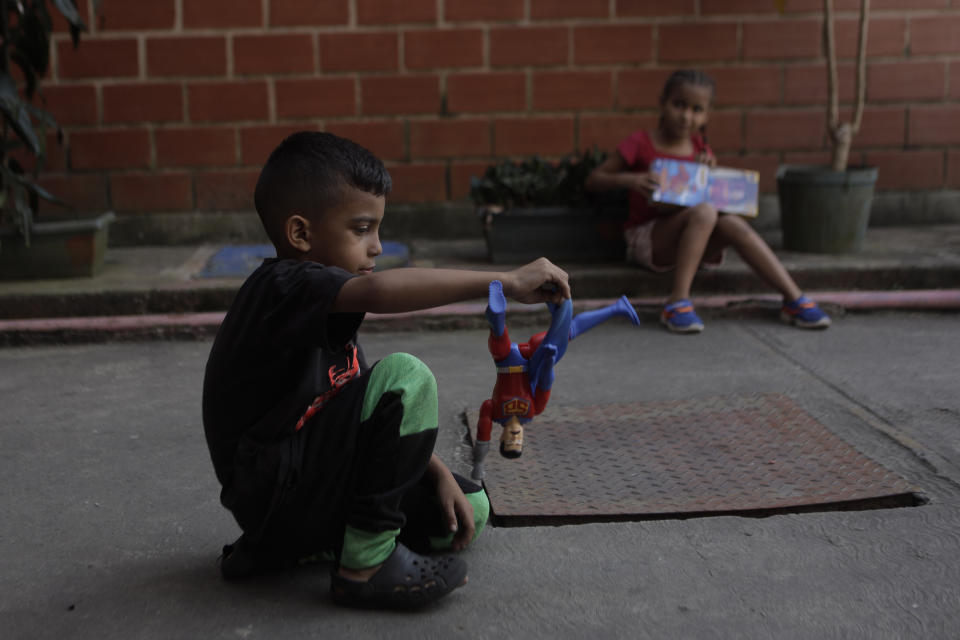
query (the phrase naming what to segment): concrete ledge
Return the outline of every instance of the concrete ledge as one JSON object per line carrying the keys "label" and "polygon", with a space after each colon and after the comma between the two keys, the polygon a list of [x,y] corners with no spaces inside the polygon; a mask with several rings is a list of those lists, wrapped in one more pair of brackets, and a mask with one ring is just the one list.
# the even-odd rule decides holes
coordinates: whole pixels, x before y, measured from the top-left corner
{"label": "concrete ledge", "polygon": [[252,211],[240,212],[182,212],[139,214],[120,214],[110,229],[110,246],[117,247],[174,245],[196,245],[210,242],[244,244],[259,244],[269,242],[256,213]]}
{"label": "concrete ledge", "polygon": [[[110,246],[178,245],[208,243],[262,243],[267,241],[256,213],[247,211],[129,214],[120,214],[110,229]],[[471,202],[465,200],[444,203],[410,204],[388,204],[382,234],[383,239],[405,241],[417,238],[440,239],[482,237],[482,226]],[[937,190],[933,191],[881,191],[875,193],[869,226],[892,226],[960,223],[960,190]],[[759,230],[779,230],[779,207],[776,194],[766,194],[760,197],[760,214],[752,223]]]}

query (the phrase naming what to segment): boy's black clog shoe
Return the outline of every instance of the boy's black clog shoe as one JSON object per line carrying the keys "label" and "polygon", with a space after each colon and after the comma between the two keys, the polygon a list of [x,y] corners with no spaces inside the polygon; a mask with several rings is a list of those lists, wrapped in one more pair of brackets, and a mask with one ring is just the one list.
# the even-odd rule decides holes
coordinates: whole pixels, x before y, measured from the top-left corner
{"label": "boy's black clog shoe", "polygon": [[465,561],[455,556],[425,556],[417,554],[398,542],[395,549],[369,581],[359,582],[347,579],[339,575],[335,568],[331,575],[331,591],[334,602],[345,607],[407,609],[420,607],[436,601],[466,582],[467,568]]}

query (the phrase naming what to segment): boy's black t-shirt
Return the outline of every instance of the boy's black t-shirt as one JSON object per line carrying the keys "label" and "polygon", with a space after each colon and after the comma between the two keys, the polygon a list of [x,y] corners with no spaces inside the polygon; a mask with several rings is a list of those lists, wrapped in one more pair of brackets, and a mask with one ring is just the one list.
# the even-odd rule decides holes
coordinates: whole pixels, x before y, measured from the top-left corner
{"label": "boy's black t-shirt", "polygon": [[224,486],[232,479],[233,459],[242,436],[264,444],[292,435],[296,422],[315,398],[330,388],[333,375],[352,366],[354,349],[362,372],[367,368],[356,342],[356,333],[364,317],[364,313],[330,313],[330,309],[342,285],[354,275],[337,267],[327,267],[317,263],[285,259],[267,259],[246,281],[238,292],[217,334],[207,362],[203,391],[203,418],[205,433],[217,477]]}

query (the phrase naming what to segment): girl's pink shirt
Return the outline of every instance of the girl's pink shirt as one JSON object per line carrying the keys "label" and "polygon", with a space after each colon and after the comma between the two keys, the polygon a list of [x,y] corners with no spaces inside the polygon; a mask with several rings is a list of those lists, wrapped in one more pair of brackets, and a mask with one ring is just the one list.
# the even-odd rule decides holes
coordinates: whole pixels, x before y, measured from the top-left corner
{"label": "girl's pink shirt", "polygon": [[[702,152],[713,155],[712,151],[700,134],[696,134],[690,137],[694,149],[692,154],[685,156],[681,156],[664,153],[656,149],[648,131],[642,130],[632,134],[618,145],[617,150],[627,165],[628,170],[640,173],[647,172],[656,157],[692,161],[696,161]],[[641,225],[667,212],[651,206],[645,194],[632,190],[629,194],[629,216],[624,228]]]}

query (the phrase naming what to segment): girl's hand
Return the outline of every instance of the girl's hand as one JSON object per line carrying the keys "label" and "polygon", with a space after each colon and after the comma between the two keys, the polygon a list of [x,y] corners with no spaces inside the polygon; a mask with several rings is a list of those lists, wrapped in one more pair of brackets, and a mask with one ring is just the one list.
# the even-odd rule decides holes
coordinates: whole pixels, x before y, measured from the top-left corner
{"label": "girl's hand", "polygon": [[552,302],[557,304],[570,297],[569,277],[567,273],[545,258],[540,258],[535,261],[507,273],[500,279],[504,286],[504,294],[520,302],[527,304],[534,304],[544,302]]}
{"label": "girl's hand", "polygon": [[462,550],[469,545],[475,534],[475,526],[473,508],[470,502],[466,498],[449,469],[434,455],[431,459],[430,467],[436,481],[436,492],[446,528],[454,534],[452,549],[458,551]]}
{"label": "girl's hand", "polygon": [[698,162],[705,164],[712,168],[717,166],[717,158],[713,154],[706,151],[702,151],[698,157]]}
{"label": "girl's hand", "polygon": [[631,180],[630,188],[641,193],[649,198],[660,185],[658,175],[652,172],[638,173],[630,174]]}
{"label": "girl's hand", "polygon": [[589,190],[597,190],[628,189],[639,192],[649,198],[659,185],[659,180],[656,174],[650,172],[644,173],[638,173],[631,171],[626,162],[619,152],[609,154],[604,161],[590,173],[585,182],[585,187]]}

